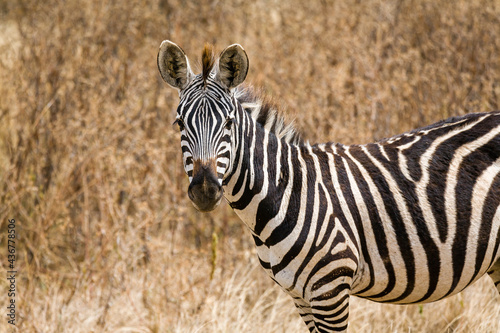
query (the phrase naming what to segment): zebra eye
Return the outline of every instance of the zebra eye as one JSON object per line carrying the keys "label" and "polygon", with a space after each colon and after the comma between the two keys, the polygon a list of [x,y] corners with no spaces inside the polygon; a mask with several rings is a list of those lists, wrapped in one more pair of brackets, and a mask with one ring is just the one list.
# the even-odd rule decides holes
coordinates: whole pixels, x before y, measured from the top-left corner
{"label": "zebra eye", "polygon": [[180,131],[184,130],[184,123],[182,119],[181,118],[177,118],[179,119],[176,119],[172,125],[176,125],[177,124]]}
{"label": "zebra eye", "polygon": [[233,120],[232,119],[228,117],[226,120],[225,126],[224,124],[225,129],[229,129],[227,130],[231,129],[233,122]]}

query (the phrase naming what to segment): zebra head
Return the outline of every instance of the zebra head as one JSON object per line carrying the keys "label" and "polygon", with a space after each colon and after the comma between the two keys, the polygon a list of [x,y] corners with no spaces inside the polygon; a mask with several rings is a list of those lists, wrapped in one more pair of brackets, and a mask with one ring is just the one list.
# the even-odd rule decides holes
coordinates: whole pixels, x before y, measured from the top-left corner
{"label": "zebra head", "polygon": [[248,58],[243,48],[237,44],[227,47],[221,54],[217,62],[214,58],[210,46],[205,46],[202,57],[203,70],[201,74],[195,75],[192,71],[187,57],[182,49],[174,43],[166,40],[161,43],[157,60],[160,73],[164,81],[179,91],[180,100],[175,121],[181,133],[181,144],[184,168],[189,178],[190,184],[188,190],[189,197],[197,209],[204,212],[212,210],[220,203],[223,193],[222,185],[224,177],[231,168],[231,151],[237,102],[233,94],[233,89],[245,80],[248,68]]}

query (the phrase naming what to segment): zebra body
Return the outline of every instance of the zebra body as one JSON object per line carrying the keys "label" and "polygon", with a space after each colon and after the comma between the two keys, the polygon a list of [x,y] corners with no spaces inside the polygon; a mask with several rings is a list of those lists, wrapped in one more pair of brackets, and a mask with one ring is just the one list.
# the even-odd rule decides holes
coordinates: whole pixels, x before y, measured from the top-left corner
{"label": "zebra body", "polygon": [[166,82],[179,89],[181,100],[177,111],[185,169],[190,179],[189,196],[198,209],[205,211],[215,208],[223,195],[252,233],[262,267],[294,300],[300,314],[311,332],[343,331],[347,329],[349,295],[355,295],[376,301],[404,304],[431,302],[459,292],[488,272],[500,293],[500,112],[473,114],[455,118],[372,144],[347,146],[333,143],[314,145],[303,143],[272,109],[247,89],[236,88],[246,76],[249,61],[240,45],[232,45],[223,51],[216,65],[206,48],[203,57],[203,74],[195,76],[183,51],[174,43],[163,41],[158,58],[160,73]]}

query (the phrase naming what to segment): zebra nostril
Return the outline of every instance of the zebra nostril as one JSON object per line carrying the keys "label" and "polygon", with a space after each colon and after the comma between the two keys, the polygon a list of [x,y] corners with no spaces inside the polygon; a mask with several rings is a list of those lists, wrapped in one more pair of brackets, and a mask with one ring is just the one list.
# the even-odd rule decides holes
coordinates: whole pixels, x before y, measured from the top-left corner
{"label": "zebra nostril", "polygon": [[198,201],[198,192],[191,184],[188,189],[188,197],[189,197],[191,201],[195,202]]}

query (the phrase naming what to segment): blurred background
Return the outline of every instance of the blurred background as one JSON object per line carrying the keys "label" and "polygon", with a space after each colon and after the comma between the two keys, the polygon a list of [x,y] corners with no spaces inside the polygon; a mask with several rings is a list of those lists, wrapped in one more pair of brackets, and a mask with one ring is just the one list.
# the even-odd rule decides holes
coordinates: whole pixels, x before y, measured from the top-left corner
{"label": "blurred background", "polygon": [[[272,96],[308,142],[368,143],[455,115],[500,109],[500,0],[416,1],[376,0],[371,1],[185,0],[66,0],[0,0],[0,266],[7,271],[7,222],[14,217],[17,225],[17,326],[12,328],[2,314],[0,331],[29,332],[301,332],[307,331],[290,300],[266,275],[259,266],[250,234],[225,203],[209,215],[196,212],[186,194],[188,182],[182,167],[179,135],[172,127],[179,96],[161,80],[155,63],[160,42],[167,38],[182,46],[199,73],[201,49],[206,41],[215,45],[217,53],[233,42],[242,44],[251,61],[247,83],[261,88],[265,95]],[[500,332],[500,301],[491,281],[483,279],[465,293],[441,302],[420,306],[391,306],[355,299],[351,304],[350,332]],[[7,300],[7,281],[1,278],[2,299]]]}

